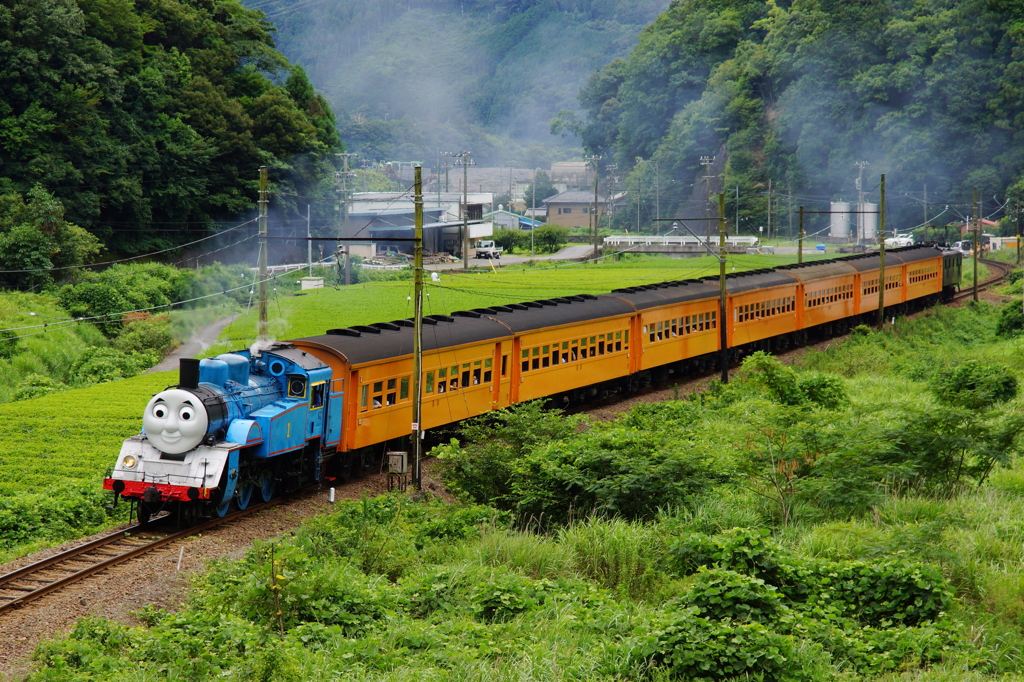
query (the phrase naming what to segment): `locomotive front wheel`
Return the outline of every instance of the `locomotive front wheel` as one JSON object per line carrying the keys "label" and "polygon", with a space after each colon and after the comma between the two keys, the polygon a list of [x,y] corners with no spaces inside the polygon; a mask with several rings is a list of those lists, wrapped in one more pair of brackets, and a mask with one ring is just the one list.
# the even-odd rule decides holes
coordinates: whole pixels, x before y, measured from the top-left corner
{"label": "locomotive front wheel", "polygon": [[152,514],[146,503],[140,501],[137,505],[137,514],[139,525],[144,526],[148,524],[151,518]]}
{"label": "locomotive front wheel", "polygon": [[230,499],[223,502],[218,506],[214,507],[214,515],[219,518],[224,517],[228,513],[231,503]]}
{"label": "locomotive front wheel", "polygon": [[239,489],[236,499],[236,503],[239,510],[244,510],[250,505],[255,487],[253,483],[250,481],[242,485]]}

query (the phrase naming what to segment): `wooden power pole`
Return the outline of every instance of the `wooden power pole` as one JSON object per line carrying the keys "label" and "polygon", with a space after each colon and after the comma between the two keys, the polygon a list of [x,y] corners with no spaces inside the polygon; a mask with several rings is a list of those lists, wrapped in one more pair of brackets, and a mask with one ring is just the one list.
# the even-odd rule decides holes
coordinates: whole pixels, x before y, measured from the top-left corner
{"label": "wooden power pole", "polygon": [[973,236],[972,240],[973,282],[973,301],[978,302],[978,264],[979,238],[980,218],[978,208],[978,195],[977,188],[973,187],[972,211],[973,215],[972,228],[972,232]]}
{"label": "wooden power pole", "polygon": [[414,171],[414,197],[415,215],[414,246],[414,333],[413,348],[414,362],[412,387],[413,409],[411,432],[413,443],[414,468],[413,473],[414,484],[417,489],[421,489],[421,470],[420,465],[422,446],[421,424],[422,390],[421,382],[422,372],[422,333],[423,311],[423,216],[422,171],[421,166],[415,166]]}
{"label": "wooden power pole", "polygon": [[885,174],[882,174],[880,184],[879,225],[879,236],[878,236],[880,248],[879,255],[879,279],[878,284],[879,288],[878,311],[878,326],[880,330],[883,327],[885,314],[884,308],[885,298]]}
{"label": "wooden power pole", "polygon": [[720,192],[718,199],[719,249],[719,255],[720,271],[719,275],[720,293],[718,319],[720,342],[720,366],[722,383],[728,383],[729,354],[727,328],[727,295],[726,254],[725,199],[724,192]]}
{"label": "wooden power pole", "polygon": [[268,285],[267,280],[268,258],[268,224],[267,220],[269,199],[268,182],[268,166],[260,166],[259,171],[259,220],[258,224],[259,230],[258,281],[257,285],[258,305],[258,321],[257,340],[263,342],[269,341],[268,320]]}

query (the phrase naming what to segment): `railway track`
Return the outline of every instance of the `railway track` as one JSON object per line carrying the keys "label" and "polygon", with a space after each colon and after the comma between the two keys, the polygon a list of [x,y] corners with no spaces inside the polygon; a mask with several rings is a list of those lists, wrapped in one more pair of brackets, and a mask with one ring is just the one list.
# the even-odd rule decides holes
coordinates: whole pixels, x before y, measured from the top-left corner
{"label": "railway track", "polygon": [[230,523],[259,511],[270,508],[293,498],[290,494],[179,531],[161,528],[163,517],[152,521],[144,527],[139,525],[100,537],[47,558],[0,576],[0,615],[128,560],[221,525]]}
{"label": "railway track", "polygon": [[[993,276],[978,285],[979,290],[985,289],[1005,281],[1009,276],[1013,266],[1012,264],[988,259],[983,259],[979,258],[979,263],[984,265],[995,273]],[[958,293],[954,295],[953,301],[963,301],[973,296],[973,287],[969,284],[961,289]]]}

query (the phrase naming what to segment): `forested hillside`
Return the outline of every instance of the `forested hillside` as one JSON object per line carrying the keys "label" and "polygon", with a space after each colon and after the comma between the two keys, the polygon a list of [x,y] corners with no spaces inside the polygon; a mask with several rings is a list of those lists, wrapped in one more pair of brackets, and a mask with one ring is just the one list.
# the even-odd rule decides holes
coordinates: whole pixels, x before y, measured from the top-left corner
{"label": "forested hillside", "polygon": [[[613,59],[627,54],[642,27],[668,5],[667,0],[382,0],[371,3],[355,0],[295,4],[287,0],[244,0],[248,7],[262,9],[278,29],[277,45],[291,59],[304,65],[317,87],[322,88],[337,113],[343,140],[365,158],[419,160],[432,166],[437,150],[471,149],[483,163],[538,164],[547,162],[554,140],[548,133],[548,121],[560,109],[575,105],[575,95],[590,73]],[[576,145],[573,140],[561,154],[572,154]]]}
{"label": "forested hillside", "polygon": [[[1024,7],[1020,3],[976,0],[870,0],[854,3],[825,0],[676,0],[643,32],[638,45],[627,59],[614,60],[592,76],[581,92],[582,119],[567,110],[554,120],[555,129],[579,134],[587,150],[614,157],[621,167],[635,169],[628,183],[653,193],[654,171],[683,185],[695,182],[700,156],[728,154],[723,187],[739,187],[744,214],[763,220],[767,182],[804,202],[854,197],[855,162],[866,161],[867,190],[875,186],[880,173],[888,173],[890,205],[898,227],[921,223],[924,184],[937,203],[968,202],[974,185],[989,208],[1019,192],[1024,155],[1022,76],[1024,69]],[[662,215],[690,196],[688,190],[662,193]]]}
{"label": "forested hillside", "polygon": [[[38,186],[62,202],[67,221],[90,230],[108,249],[131,254],[178,244],[205,232],[215,219],[232,219],[255,204],[258,166],[271,165],[276,186],[300,194],[323,194],[334,177],[329,154],[342,149],[329,105],[314,91],[302,70],[294,67],[274,48],[271,29],[258,12],[245,9],[235,0],[0,0],[0,194],[14,202]],[[1,239],[9,228],[0,224]]]}

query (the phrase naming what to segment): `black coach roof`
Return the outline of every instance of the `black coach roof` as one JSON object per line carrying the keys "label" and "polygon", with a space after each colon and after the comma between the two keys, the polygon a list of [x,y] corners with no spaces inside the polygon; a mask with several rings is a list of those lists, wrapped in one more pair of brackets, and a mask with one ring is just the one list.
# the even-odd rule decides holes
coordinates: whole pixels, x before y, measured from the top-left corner
{"label": "black coach roof", "polygon": [[[761,269],[727,274],[726,288],[729,293],[740,293],[756,289],[764,289],[786,285],[793,285],[798,283],[797,279],[790,275],[773,269]],[[718,289],[718,278],[707,277],[704,281]]]}
{"label": "black coach roof", "polygon": [[[294,340],[299,344],[306,343],[331,350],[341,355],[353,366],[385,359],[406,356],[413,352],[413,327],[400,325],[397,321],[391,324],[397,329],[378,329],[369,332],[373,325],[346,329],[330,330],[327,334]],[[423,350],[427,351],[510,337],[511,333],[508,327],[491,318],[483,317],[478,318],[435,316],[444,317],[451,321],[432,319],[423,324]]]}
{"label": "black coach roof", "polygon": [[702,280],[693,279],[687,280],[673,281],[613,290],[611,295],[626,300],[639,310],[691,301],[718,297],[720,290],[717,284],[712,285]]}
{"label": "black coach roof", "polygon": [[[432,315],[424,318],[423,333],[423,351],[428,351],[512,337],[513,332],[517,333],[634,313],[633,305],[613,296],[580,295],[454,312],[450,315]],[[409,355],[413,350],[413,327],[409,320],[397,320],[392,322],[329,330],[327,334],[296,339],[294,343],[305,343],[330,350],[343,356],[352,366]]]}

